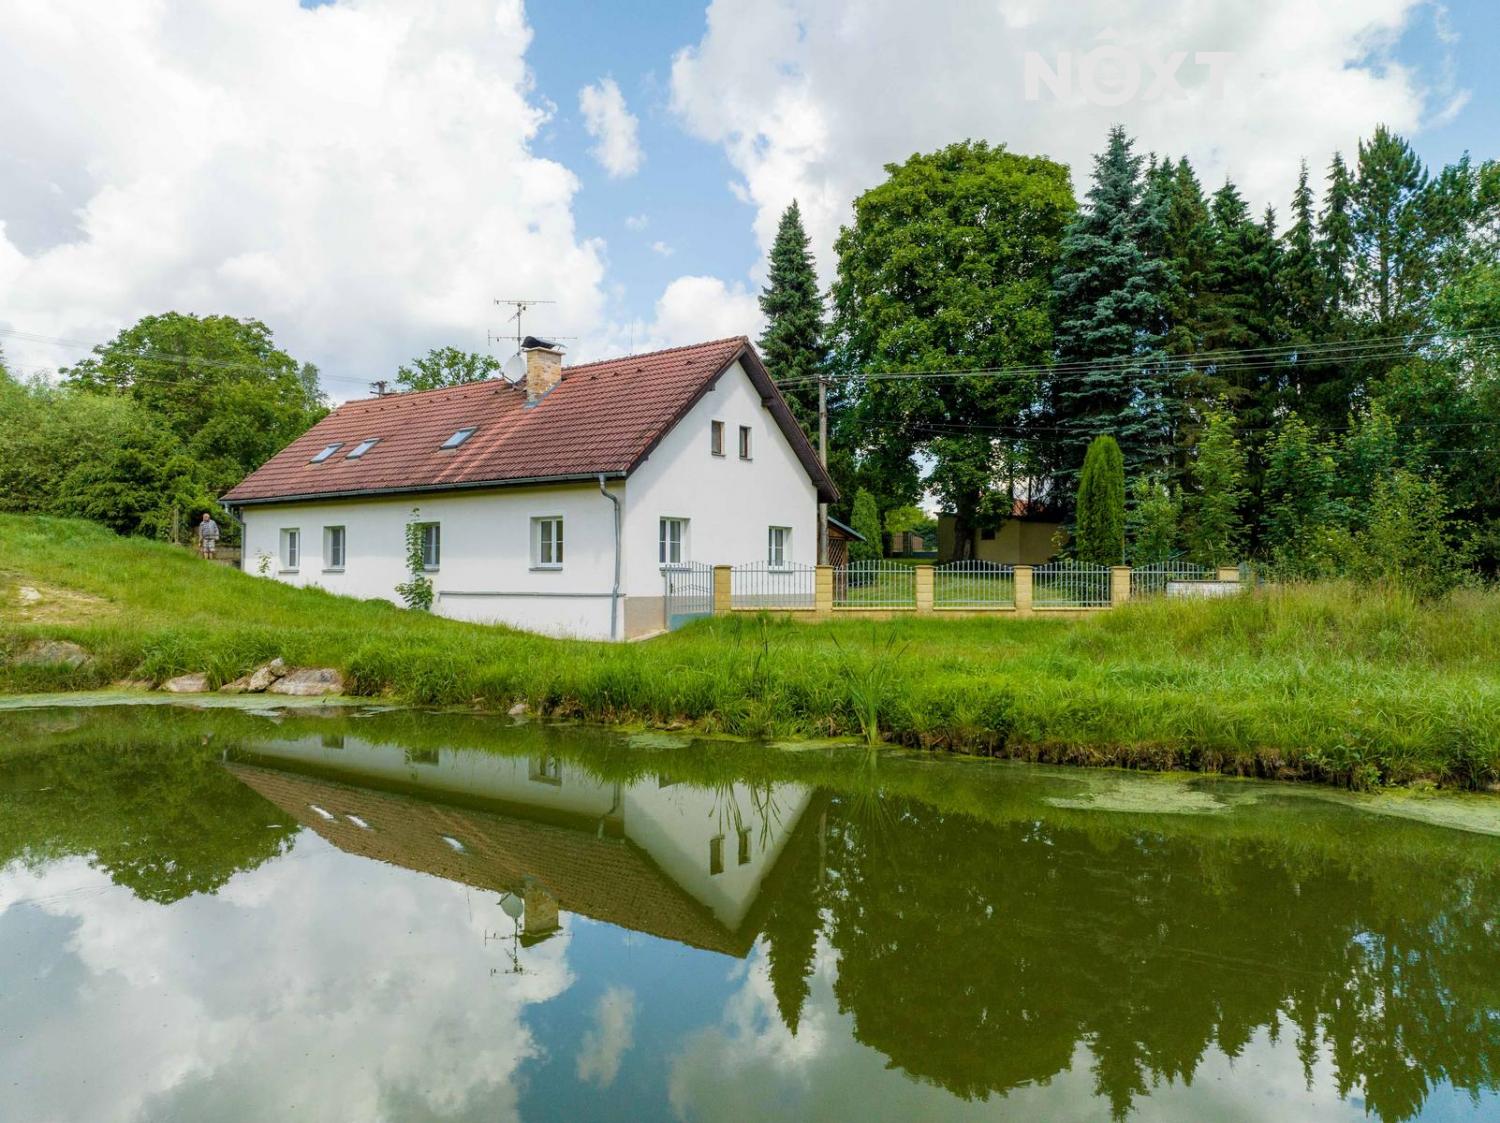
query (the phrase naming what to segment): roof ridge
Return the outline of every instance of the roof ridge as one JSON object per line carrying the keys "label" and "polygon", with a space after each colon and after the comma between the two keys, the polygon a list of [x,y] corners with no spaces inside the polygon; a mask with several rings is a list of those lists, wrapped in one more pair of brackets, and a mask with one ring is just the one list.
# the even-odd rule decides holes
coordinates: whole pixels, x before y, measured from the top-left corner
{"label": "roof ridge", "polygon": [[729,344],[749,344],[749,338],[744,334],[650,351],[592,360],[590,362],[563,367],[564,372],[583,370],[590,367],[613,363],[620,363],[632,360],[644,360],[681,351],[698,350]]}

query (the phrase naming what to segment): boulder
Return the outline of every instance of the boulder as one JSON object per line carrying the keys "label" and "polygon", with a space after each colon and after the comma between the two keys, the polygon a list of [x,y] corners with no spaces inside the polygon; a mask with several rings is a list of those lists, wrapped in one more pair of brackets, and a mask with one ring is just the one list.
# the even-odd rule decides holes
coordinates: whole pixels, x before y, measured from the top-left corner
{"label": "boulder", "polygon": [[276,682],[287,674],[287,669],[283,660],[279,657],[220,688],[222,693],[261,693],[266,691]]}
{"label": "boulder", "polygon": [[288,671],[269,686],[267,693],[296,696],[312,696],[342,693],[345,684],[341,672],[334,668],[297,668]]}
{"label": "boulder", "polygon": [[163,682],[160,689],[167,692],[183,694],[208,692],[209,688],[208,675],[203,672],[195,672],[174,677]]}
{"label": "boulder", "polygon": [[12,662],[19,665],[79,667],[91,661],[91,657],[85,649],[73,642],[57,640],[34,640],[13,657]]}

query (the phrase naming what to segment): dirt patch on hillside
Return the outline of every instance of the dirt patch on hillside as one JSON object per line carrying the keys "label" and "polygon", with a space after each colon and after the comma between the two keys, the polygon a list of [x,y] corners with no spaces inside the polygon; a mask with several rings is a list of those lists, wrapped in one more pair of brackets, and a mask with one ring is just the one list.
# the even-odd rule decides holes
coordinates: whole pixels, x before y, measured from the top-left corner
{"label": "dirt patch on hillside", "polygon": [[64,624],[83,623],[116,614],[118,607],[104,598],[7,574],[0,574],[0,621],[16,624]]}

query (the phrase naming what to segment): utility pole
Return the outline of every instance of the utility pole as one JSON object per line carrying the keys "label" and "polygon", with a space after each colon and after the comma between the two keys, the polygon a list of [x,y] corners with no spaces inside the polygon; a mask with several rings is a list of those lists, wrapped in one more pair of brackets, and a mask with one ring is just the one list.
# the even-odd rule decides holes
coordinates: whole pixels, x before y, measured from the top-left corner
{"label": "utility pole", "polygon": [[377,380],[370,383],[371,389],[376,397],[383,397],[387,395],[389,383],[388,380]]}
{"label": "utility pole", "polygon": [[[828,463],[827,454],[828,429],[827,388],[826,378],[820,373],[818,380],[818,452],[820,463],[826,472]],[[829,564],[829,545],[828,504],[820,499],[818,507],[818,564],[823,565]]]}

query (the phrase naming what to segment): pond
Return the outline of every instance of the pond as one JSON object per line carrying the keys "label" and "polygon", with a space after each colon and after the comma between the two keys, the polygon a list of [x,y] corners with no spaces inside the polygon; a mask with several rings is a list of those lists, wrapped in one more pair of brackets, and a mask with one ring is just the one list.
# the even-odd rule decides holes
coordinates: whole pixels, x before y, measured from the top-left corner
{"label": "pond", "polygon": [[0,711],[0,1113],[8,1122],[186,1120],[893,1119],[1500,1119],[1500,817],[1495,800],[1361,799],[1319,789],[884,754],[839,745],[781,748],[403,710],[298,708],[253,710],[107,706]]}

